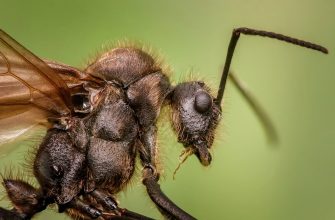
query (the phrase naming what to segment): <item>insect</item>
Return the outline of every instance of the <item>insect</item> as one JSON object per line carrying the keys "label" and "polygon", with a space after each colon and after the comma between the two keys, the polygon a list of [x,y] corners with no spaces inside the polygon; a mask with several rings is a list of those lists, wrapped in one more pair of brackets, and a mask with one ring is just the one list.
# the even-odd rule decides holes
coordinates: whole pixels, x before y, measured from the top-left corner
{"label": "insect", "polygon": [[[36,152],[33,164],[33,172],[39,184],[38,189],[23,180],[7,177],[3,177],[3,185],[13,206],[11,210],[0,208],[0,219],[30,219],[37,213],[46,209],[49,204],[57,203],[59,212],[66,212],[74,218],[87,219],[151,219],[148,217],[119,207],[115,195],[125,187],[134,174],[135,160],[138,153],[142,167],[142,178],[148,194],[159,210],[167,219],[196,219],[177,206],[162,192],[158,183],[159,177],[156,136],[157,132],[156,122],[163,105],[171,106],[172,124],[179,141],[185,148],[184,159],[191,155],[195,155],[203,166],[208,166],[212,160],[210,151],[214,138],[214,132],[222,116],[221,104],[232,58],[240,34],[268,37],[327,53],[327,49],[318,45],[279,34],[246,28],[238,28],[233,30],[217,96],[212,95],[205,83],[201,81],[186,82],[173,86],[159,63],[149,54],[139,48],[131,47],[118,47],[110,50],[100,56],[83,70],[52,61],[40,59],[22,46],[3,31],[0,31],[0,136],[3,143],[19,136],[28,129],[38,124],[45,126],[48,130]],[[267,116],[242,87],[234,75],[230,74],[233,81],[245,96],[271,135],[275,135]]]}

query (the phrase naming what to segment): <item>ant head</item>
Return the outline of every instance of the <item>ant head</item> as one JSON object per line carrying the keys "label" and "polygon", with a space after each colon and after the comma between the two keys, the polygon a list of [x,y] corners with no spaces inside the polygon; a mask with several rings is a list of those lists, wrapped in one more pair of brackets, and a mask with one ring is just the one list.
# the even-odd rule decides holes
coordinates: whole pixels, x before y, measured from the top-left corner
{"label": "ant head", "polygon": [[202,165],[207,166],[211,163],[211,156],[209,149],[213,142],[214,134],[214,130],[220,118],[221,111],[220,106],[216,104],[213,97],[210,93],[209,88],[208,89],[202,81],[194,81],[192,82],[188,82],[177,85],[172,93],[171,99],[173,111],[172,117],[173,119],[173,126],[178,135],[178,141],[181,142],[188,151],[194,153],[198,158]]}
{"label": "ant head", "polygon": [[[177,85],[171,95],[171,102],[173,109],[173,125],[178,135],[179,142],[183,143],[186,149],[183,155],[182,163],[191,154],[196,154],[202,164],[206,166],[210,164],[211,160],[211,156],[208,150],[211,146],[213,142],[214,130],[220,118],[221,111],[220,104],[223,98],[227,78],[229,74],[229,69],[237,42],[241,34],[250,35],[255,35],[272,38],[322,52],[327,54],[328,50],[322,46],[275,33],[247,28],[238,28],[233,30],[227,53],[226,59],[220,82],[219,88],[215,99],[210,95],[209,90],[202,82],[188,82]],[[270,121],[264,112],[247,91],[235,77],[231,77],[233,82],[241,92],[256,113],[266,129],[269,133],[269,137],[276,139],[276,133]]]}

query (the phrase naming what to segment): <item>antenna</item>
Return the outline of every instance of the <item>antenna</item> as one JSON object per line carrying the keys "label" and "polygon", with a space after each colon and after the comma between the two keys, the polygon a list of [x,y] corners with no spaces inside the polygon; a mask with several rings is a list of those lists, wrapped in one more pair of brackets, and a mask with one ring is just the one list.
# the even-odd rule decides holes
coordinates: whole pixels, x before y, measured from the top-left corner
{"label": "antenna", "polygon": [[319,45],[309,42],[290,37],[272,32],[262,31],[263,30],[258,30],[247,28],[238,28],[233,30],[231,38],[228,49],[225,63],[222,75],[218,92],[216,100],[215,99],[216,104],[221,105],[222,100],[225,87],[227,78],[229,73],[229,70],[231,62],[237,42],[240,36],[240,34],[251,35],[255,35],[265,37],[273,38],[282,41],[311,49],[319,51],[323,53],[328,54],[328,50],[325,48]]}

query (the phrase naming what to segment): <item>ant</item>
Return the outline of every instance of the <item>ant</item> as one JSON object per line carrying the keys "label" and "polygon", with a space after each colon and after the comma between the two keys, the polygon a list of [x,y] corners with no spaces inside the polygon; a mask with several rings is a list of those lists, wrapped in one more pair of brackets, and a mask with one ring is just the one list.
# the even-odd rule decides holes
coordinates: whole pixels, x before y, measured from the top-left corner
{"label": "ant", "polygon": [[120,207],[116,201],[115,195],[124,189],[134,173],[137,154],[143,167],[142,180],[149,196],[163,215],[169,219],[189,220],[195,218],[180,208],[163,193],[158,182],[160,175],[157,165],[158,160],[157,151],[158,146],[156,140],[157,132],[156,121],[164,104],[172,107],[172,124],[179,141],[185,148],[183,155],[184,159],[191,155],[195,155],[203,166],[208,166],[212,160],[210,151],[214,138],[214,132],[222,116],[221,105],[228,75],[251,105],[271,136],[275,138],[275,132],[267,116],[229,70],[236,45],[241,34],[268,37],[326,53],[328,49],[315,44],[275,33],[247,28],[238,28],[233,30],[219,87],[216,98],[203,81],[186,82],[173,86],[159,62],[141,48],[126,46],[115,48],[105,52],[83,70],[53,61],[40,59],[22,46],[3,31],[0,31],[0,127],[7,128],[0,133],[4,140],[11,140],[19,136],[29,128],[42,124],[48,129],[46,134],[36,151],[33,163],[33,173],[39,184],[38,189],[20,179],[3,177],[3,184],[13,206],[11,210],[0,208],[0,219],[30,219],[37,213],[46,209],[49,204],[57,203],[59,212],[67,212],[72,218],[87,219],[150,219],[150,218]]}

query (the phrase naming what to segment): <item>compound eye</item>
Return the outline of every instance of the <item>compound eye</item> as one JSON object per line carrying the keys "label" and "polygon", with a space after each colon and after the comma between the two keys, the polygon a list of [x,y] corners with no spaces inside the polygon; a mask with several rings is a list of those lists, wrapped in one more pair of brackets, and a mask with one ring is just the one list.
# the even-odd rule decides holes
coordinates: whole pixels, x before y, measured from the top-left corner
{"label": "compound eye", "polygon": [[200,91],[199,93],[198,91],[195,97],[195,101],[194,106],[197,112],[202,113],[204,113],[208,111],[212,106],[212,98],[208,93],[204,91]]}

